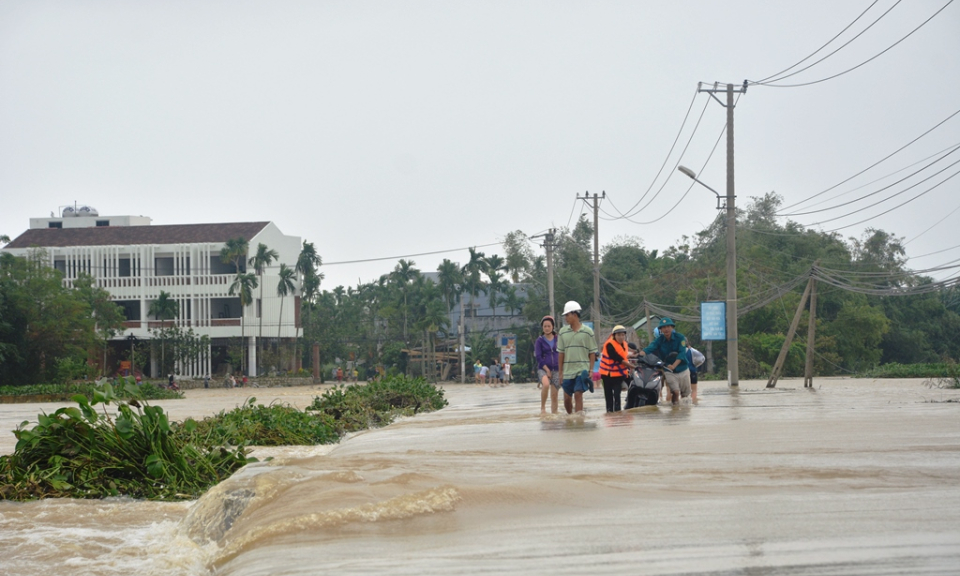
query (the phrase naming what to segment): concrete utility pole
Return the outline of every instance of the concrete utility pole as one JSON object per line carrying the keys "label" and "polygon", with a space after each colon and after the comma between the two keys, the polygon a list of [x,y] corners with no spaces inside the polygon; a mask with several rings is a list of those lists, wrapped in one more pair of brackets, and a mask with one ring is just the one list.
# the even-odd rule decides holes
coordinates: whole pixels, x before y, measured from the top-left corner
{"label": "concrete utility pole", "polygon": [[465,383],[466,374],[465,359],[465,337],[464,314],[464,310],[462,294],[461,293],[459,305],[460,312],[459,323],[459,336],[460,344],[459,348],[460,356],[460,377],[461,385]]}
{"label": "concrete utility pole", "polygon": [[593,227],[594,239],[594,296],[591,317],[594,323],[594,329],[595,337],[599,350],[600,344],[600,278],[598,228],[598,220],[599,201],[605,198],[605,191],[603,191],[601,196],[595,193],[591,197],[587,191],[583,197],[577,195],[577,199],[588,200],[592,199],[593,203],[594,223]]}
{"label": "concrete utility pole", "polygon": [[811,290],[809,303],[808,332],[806,347],[805,372],[804,379],[804,387],[809,388],[813,388],[813,375],[815,346],[816,324],[817,288],[815,277],[811,275]]}
{"label": "concrete utility pole", "polygon": [[[728,382],[730,386],[739,386],[737,295],[736,264],[736,218],[735,195],[734,162],[734,93],[746,93],[747,84],[745,80],[742,86],[735,88],[733,84],[727,84],[725,88],[720,88],[717,82],[704,88],[703,83],[698,83],[698,92],[706,92],[727,109],[727,188],[726,192],[727,228],[727,253],[726,257],[727,285],[726,303]],[[716,93],[726,91],[726,105],[717,97]]]}
{"label": "concrete utility pole", "polygon": [[555,306],[554,285],[553,252],[555,237],[555,229],[551,228],[544,237],[544,242],[543,246],[546,252],[547,274],[547,284],[550,316],[554,318],[554,323],[556,324]]}
{"label": "concrete utility pole", "polygon": [[533,239],[542,237],[545,241],[540,245],[545,248],[546,254],[547,276],[547,285],[549,304],[549,315],[554,318],[556,324],[554,289],[553,260],[553,250],[556,246],[555,241],[556,228],[551,228],[545,234],[532,236],[528,239]]}

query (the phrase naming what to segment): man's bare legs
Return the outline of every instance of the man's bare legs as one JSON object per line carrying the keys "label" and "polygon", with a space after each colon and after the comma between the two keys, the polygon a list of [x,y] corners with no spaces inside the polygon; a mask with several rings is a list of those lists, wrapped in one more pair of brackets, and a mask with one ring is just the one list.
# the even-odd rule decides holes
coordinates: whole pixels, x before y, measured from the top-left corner
{"label": "man's bare legs", "polygon": [[572,397],[564,392],[564,406],[567,413],[570,414],[583,411],[583,391],[576,391]]}

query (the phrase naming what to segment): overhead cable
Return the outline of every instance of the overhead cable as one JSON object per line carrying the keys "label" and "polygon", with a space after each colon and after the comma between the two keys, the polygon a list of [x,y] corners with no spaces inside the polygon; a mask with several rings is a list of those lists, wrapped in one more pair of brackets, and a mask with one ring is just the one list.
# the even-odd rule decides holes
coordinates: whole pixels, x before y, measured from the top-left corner
{"label": "overhead cable", "polygon": [[955,0],[947,0],[949,1],[936,12],[915,28],[894,43],[875,55],[857,65],[836,74],[821,79],[808,82],[793,84],[777,84],[769,83],[757,84],[760,86],[782,88],[788,88],[808,86],[824,82],[846,74],[859,68],[879,57],[898,45],[912,35],[938,15],[951,4]]}

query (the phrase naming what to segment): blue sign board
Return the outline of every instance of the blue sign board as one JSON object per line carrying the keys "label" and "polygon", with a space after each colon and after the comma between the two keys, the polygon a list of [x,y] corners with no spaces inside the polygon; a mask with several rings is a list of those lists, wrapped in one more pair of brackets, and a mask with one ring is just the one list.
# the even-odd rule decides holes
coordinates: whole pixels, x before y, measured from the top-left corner
{"label": "blue sign board", "polygon": [[701,340],[726,340],[726,302],[701,302]]}

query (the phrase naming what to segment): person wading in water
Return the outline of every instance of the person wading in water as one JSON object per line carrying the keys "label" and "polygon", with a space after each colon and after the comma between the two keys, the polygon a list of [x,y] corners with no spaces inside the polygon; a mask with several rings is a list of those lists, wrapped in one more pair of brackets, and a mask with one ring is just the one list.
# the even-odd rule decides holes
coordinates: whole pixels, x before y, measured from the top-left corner
{"label": "person wading in water", "polygon": [[583,392],[588,390],[593,393],[593,386],[590,372],[596,360],[597,347],[592,329],[583,325],[580,319],[581,307],[576,301],[567,301],[563,312],[566,325],[559,331],[557,339],[558,361],[561,382],[564,392],[564,404],[566,413],[583,412]]}
{"label": "person wading in water", "polygon": [[551,412],[554,414],[558,413],[558,393],[560,386],[558,366],[557,338],[554,330],[555,324],[553,317],[548,315],[541,319],[541,327],[542,333],[535,342],[535,356],[537,364],[538,386],[541,390],[541,415],[546,415],[546,402],[549,394],[551,400]]}
{"label": "person wading in water", "polygon": [[628,359],[628,350],[626,340],[626,328],[621,325],[616,325],[613,330],[610,337],[603,346],[599,371],[603,384],[607,412],[621,411],[621,397],[624,383],[629,375],[631,369],[637,367]]}

